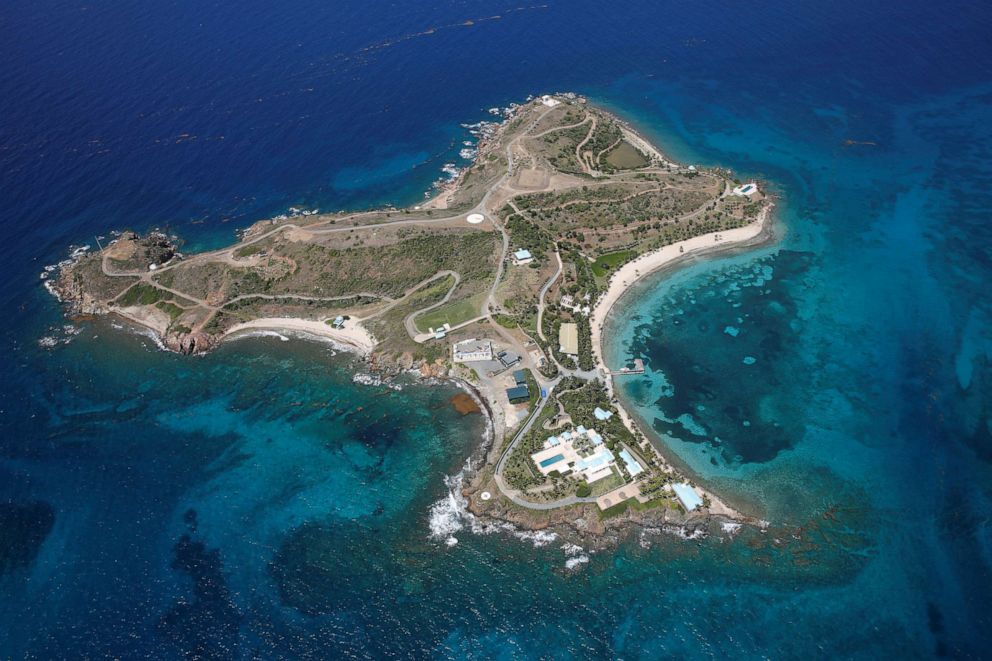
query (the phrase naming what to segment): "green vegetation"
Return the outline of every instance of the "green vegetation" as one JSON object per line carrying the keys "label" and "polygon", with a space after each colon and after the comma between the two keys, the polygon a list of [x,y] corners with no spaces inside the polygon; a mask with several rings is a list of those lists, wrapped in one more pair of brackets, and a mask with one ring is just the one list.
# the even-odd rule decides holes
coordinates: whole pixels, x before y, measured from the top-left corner
{"label": "green vegetation", "polygon": [[746,225],[750,220],[746,218],[740,218],[728,215],[723,215],[718,217],[698,218],[687,221],[673,223],[662,226],[654,237],[643,245],[645,251],[649,251],[697,236],[714,232],[729,230]]}
{"label": "green vegetation", "polygon": [[71,276],[75,284],[83,288],[95,298],[102,300],[109,300],[117,297],[137,281],[137,277],[113,277],[105,275],[102,270],[102,261],[99,255],[93,254],[83,258],[72,271]]}
{"label": "green vegetation", "polygon": [[594,368],[595,364],[592,347],[591,332],[591,327],[589,317],[584,315],[578,315],[575,320],[577,325],[578,333],[578,353],[577,360],[579,369],[588,371]]}
{"label": "green vegetation", "polygon": [[441,342],[429,342],[422,344],[416,344],[406,331],[403,321],[407,316],[416,311],[442,300],[450,288],[452,281],[450,277],[436,280],[409,295],[405,300],[385,313],[366,322],[366,325],[375,337],[382,342],[383,349],[396,357],[407,351],[415,359],[430,361],[447,356],[448,346]]}
{"label": "green vegetation", "polygon": [[648,165],[649,161],[647,157],[629,143],[623,140],[614,148],[605,154],[605,165],[601,160],[601,166],[606,170],[614,169],[619,170],[640,168]]}
{"label": "green vegetation", "polygon": [[536,470],[530,457],[540,446],[547,434],[543,429],[543,424],[557,413],[557,408],[554,398],[550,398],[536,415],[536,419],[527,434],[522,438],[508,458],[503,473],[504,478],[511,487],[523,490],[541,484],[544,478]]}
{"label": "green vegetation", "polygon": [[540,387],[535,377],[530,369],[524,368],[528,388],[530,395],[528,407],[532,411],[540,398]]}
{"label": "green vegetation", "polygon": [[270,298],[254,297],[245,298],[225,304],[222,309],[225,314],[243,321],[262,316],[299,316],[303,318],[313,319],[337,313],[341,310],[375,303],[377,299],[358,296],[326,301],[287,296]]}
{"label": "green vegetation", "polygon": [[449,303],[420,315],[415,318],[415,326],[422,332],[426,332],[430,327],[437,328],[447,323],[453,326],[463,323],[479,316],[482,300],[484,293],[469,298]]}
{"label": "green vegetation", "polygon": [[240,259],[245,258],[259,253],[264,250],[263,246],[258,243],[254,243],[239,248],[233,251],[233,257]]}
{"label": "green vegetation", "polygon": [[596,429],[602,434],[607,445],[611,450],[618,449],[618,443],[636,444],[636,439],[617,414],[608,420],[600,421],[595,418],[593,411],[597,406],[605,410],[617,411],[612,405],[604,385],[597,379],[585,381],[576,377],[568,377],[559,384],[558,389],[561,394],[557,397],[574,424]]}
{"label": "green vegetation", "polygon": [[440,271],[447,269],[457,271],[464,281],[491,279],[495,260],[497,236],[494,232],[460,231],[450,230],[445,232],[423,235],[385,246],[350,248],[339,250],[312,243],[282,247],[284,252],[298,264],[297,271],[273,284],[272,291],[298,291],[310,288],[325,295],[334,295],[366,291],[398,298],[419,283]]}
{"label": "green vegetation", "polygon": [[524,248],[530,251],[537,261],[545,259],[554,249],[554,242],[550,233],[535,223],[525,218],[520,214],[513,213],[506,218],[506,228],[510,235],[513,246],[518,249]]}
{"label": "green vegetation", "polygon": [[601,496],[611,491],[624,485],[625,481],[624,477],[619,474],[617,468],[613,468],[610,476],[602,478],[591,485],[592,489],[592,496],[597,497]]}
{"label": "green vegetation", "polygon": [[172,321],[174,321],[185,311],[181,307],[170,301],[159,301],[154,305],[159,309],[167,313]]}
{"label": "green vegetation", "polygon": [[608,275],[618,267],[637,256],[637,252],[633,250],[622,250],[599,256],[593,264],[591,268],[594,275],[598,278],[602,278]]}
{"label": "green vegetation", "polygon": [[514,201],[530,220],[555,237],[560,247],[570,242],[574,248],[610,250],[630,245],[631,232],[640,230],[642,236],[634,237],[640,239],[685,215],[695,212],[714,199],[720,189],[720,182],[712,178],[707,178],[691,183],[669,184],[675,175],[651,175],[665,178],[664,183],[644,174],[644,178],[630,178],[620,183],[589,185],[555,192],[537,193],[518,196]]}
{"label": "green vegetation", "polygon": [[587,136],[590,126],[588,122],[581,125],[556,131],[544,136],[542,148],[552,166],[562,172],[571,173],[582,173],[583,169],[576,158],[576,149],[581,141]]}
{"label": "green vegetation", "polygon": [[138,305],[152,305],[160,301],[171,299],[172,295],[154,286],[141,282],[135,284],[116,299],[117,304],[122,307],[128,307]]}
{"label": "green vegetation", "polygon": [[677,509],[679,505],[667,498],[661,498],[650,500],[646,503],[642,503],[634,498],[630,498],[604,510],[599,510],[599,516],[600,520],[605,520],[617,517],[622,515],[630,510],[639,511],[649,510],[660,507],[666,507],[670,509]]}
{"label": "green vegetation", "polygon": [[498,313],[492,315],[493,320],[502,327],[509,329],[517,328],[520,325],[514,317],[506,314]]}

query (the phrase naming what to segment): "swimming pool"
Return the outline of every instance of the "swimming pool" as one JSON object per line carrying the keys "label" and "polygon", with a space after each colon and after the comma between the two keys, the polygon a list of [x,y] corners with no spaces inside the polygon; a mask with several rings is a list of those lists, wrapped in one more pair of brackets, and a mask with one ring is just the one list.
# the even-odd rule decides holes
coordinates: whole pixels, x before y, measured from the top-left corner
{"label": "swimming pool", "polygon": [[543,468],[558,462],[565,458],[563,454],[558,454],[542,461],[538,464]]}

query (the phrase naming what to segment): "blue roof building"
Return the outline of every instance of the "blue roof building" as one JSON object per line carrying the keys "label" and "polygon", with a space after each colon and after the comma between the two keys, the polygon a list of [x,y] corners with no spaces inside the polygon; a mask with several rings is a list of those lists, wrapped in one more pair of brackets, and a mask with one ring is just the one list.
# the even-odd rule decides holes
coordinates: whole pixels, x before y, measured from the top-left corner
{"label": "blue roof building", "polygon": [[626,448],[623,448],[619,453],[621,458],[624,462],[628,472],[632,478],[643,472],[643,468]]}
{"label": "blue roof building", "polygon": [[610,411],[605,410],[597,406],[594,410],[594,416],[599,420],[603,421],[607,420],[612,417],[613,413]]}
{"label": "blue roof building", "polygon": [[702,499],[690,485],[685,483],[673,484],[672,488],[681,503],[687,512],[691,512],[703,504]]}

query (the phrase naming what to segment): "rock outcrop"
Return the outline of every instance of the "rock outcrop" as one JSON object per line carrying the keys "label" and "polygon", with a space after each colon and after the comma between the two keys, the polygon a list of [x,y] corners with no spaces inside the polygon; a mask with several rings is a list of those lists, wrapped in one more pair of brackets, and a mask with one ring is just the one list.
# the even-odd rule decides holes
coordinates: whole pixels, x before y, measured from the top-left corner
{"label": "rock outcrop", "polygon": [[215,337],[202,332],[191,332],[187,333],[169,332],[163,338],[163,344],[168,350],[185,355],[189,355],[208,352],[216,343]]}

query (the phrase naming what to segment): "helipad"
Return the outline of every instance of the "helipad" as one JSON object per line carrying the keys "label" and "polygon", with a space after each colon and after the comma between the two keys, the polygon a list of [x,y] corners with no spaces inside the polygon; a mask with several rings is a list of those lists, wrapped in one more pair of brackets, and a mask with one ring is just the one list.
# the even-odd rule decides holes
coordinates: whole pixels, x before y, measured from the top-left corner
{"label": "helipad", "polygon": [[483,491],[480,495],[481,500],[486,501],[490,500],[492,496],[492,494],[491,493],[487,491]]}
{"label": "helipad", "polygon": [[467,215],[467,222],[471,224],[479,224],[483,222],[485,218],[482,214],[476,213]]}

